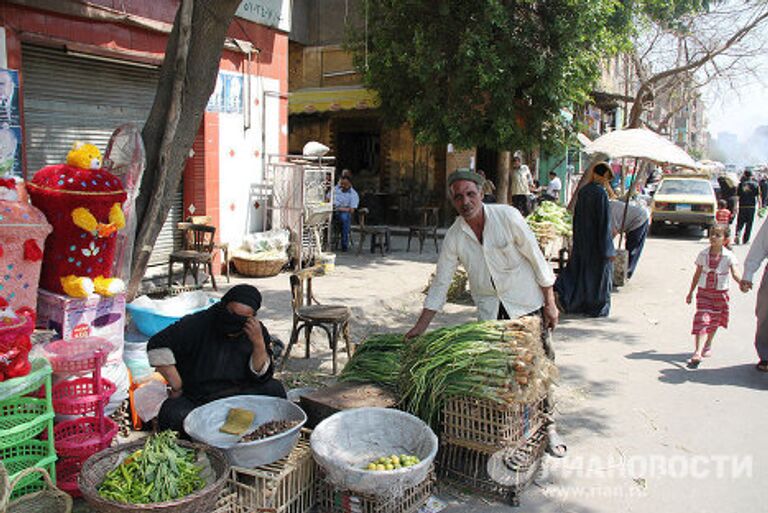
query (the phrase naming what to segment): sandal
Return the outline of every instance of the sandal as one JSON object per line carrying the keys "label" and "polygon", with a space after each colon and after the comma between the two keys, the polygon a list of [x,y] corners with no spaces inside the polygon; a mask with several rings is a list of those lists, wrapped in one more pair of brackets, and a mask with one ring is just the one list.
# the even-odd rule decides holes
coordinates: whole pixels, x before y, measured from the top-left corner
{"label": "sandal", "polygon": [[764,360],[762,360],[756,365],[756,369],[761,372],[768,372],[768,361]]}
{"label": "sandal", "polygon": [[687,364],[687,368],[692,369],[697,369],[701,363],[701,358],[695,357],[693,357],[688,360]]}

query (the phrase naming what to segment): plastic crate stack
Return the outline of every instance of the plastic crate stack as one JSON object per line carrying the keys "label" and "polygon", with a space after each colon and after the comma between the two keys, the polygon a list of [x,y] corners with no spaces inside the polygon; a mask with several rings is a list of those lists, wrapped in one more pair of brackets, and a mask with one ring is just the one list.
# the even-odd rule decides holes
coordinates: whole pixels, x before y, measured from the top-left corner
{"label": "plastic crate stack", "polygon": [[531,403],[502,404],[466,397],[454,397],[447,400],[443,410],[441,445],[438,457],[439,477],[472,489],[477,493],[503,499],[515,506],[519,505],[520,496],[533,480],[540,467],[546,446],[546,433],[543,397]]}
{"label": "plastic crate stack", "polygon": [[59,340],[46,344],[45,350],[54,372],[60,378],[79,376],[72,379],[60,381],[53,386],[52,397],[54,411],[58,415],[77,418],[57,422],[53,430],[56,451],[60,457],[57,467],[58,487],[74,496],[80,496],[77,480],[83,462],[90,456],[110,446],[118,431],[118,425],[103,412],[116,388],[114,384],[101,376],[101,369],[107,359],[110,349],[110,343],[104,339],[93,337],[79,339]]}
{"label": "plastic crate stack", "polygon": [[[31,372],[25,376],[11,379],[0,383],[0,457],[9,475],[11,481],[24,470],[31,467],[41,467],[47,470],[55,483],[56,476],[54,465],[57,459],[52,437],[54,413],[52,405],[51,367],[45,359],[39,358],[31,361]],[[44,488],[45,484],[40,473],[33,473],[20,480],[13,491],[11,498],[16,498]],[[35,393],[42,389],[40,394]],[[40,395],[36,397],[29,394]]]}

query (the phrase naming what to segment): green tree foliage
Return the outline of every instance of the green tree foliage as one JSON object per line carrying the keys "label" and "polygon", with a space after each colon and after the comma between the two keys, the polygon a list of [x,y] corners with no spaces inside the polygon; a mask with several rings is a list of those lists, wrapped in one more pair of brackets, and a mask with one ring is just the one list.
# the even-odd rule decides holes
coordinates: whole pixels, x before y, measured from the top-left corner
{"label": "green tree foliage", "polygon": [[560,109],[584,103],[599,75],[601,60],[617,51],[626,43],[632,20],[623,4],[614,0],[437,0],[368,0],[367,46],[362,35],[352,47],[366,84],[380,94],[383,114],[393,123],[409,122],[421,143],[453,143],[461,148],[479,145],[501,149],[549,141],[562,141],[570,129]]}

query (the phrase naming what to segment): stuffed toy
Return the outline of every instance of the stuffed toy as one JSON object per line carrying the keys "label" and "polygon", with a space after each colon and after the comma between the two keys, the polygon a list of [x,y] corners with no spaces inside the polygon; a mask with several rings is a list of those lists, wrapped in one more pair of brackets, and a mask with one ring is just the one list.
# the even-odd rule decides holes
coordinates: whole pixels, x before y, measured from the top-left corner
{"label": "stuffed toy", "polygon": [[28,187],[32,203],[44,213],[54,230],[46,242],[40,284],[44,289],[78,298],[84,298],[94,293],[104,296],[111,296],[124,290],[124,285],[121,280],[111,277],[116,245],[116,232],[126,226],[122,206],[127,196],[122,184],[119,179],[101,167],[101,154],[94,145],[75,143],[67,158],[67,164],[47,166],[37,172]]}

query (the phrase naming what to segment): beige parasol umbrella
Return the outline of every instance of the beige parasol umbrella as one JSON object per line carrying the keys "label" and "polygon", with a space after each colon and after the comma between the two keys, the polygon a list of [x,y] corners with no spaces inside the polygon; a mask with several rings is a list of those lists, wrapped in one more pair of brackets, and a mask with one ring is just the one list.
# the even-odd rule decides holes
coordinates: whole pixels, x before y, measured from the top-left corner
{"label": "beige parasol umbrella", "polygon": [[613,131],[601,136],[585,146],[582,151],[589,154],[602,154],[612,159],[627,158],[645,159],[658,163],[665,163],[697,170],[698,164],[684,150],[670,141],[650,130],[643,128],[627,129]]}

